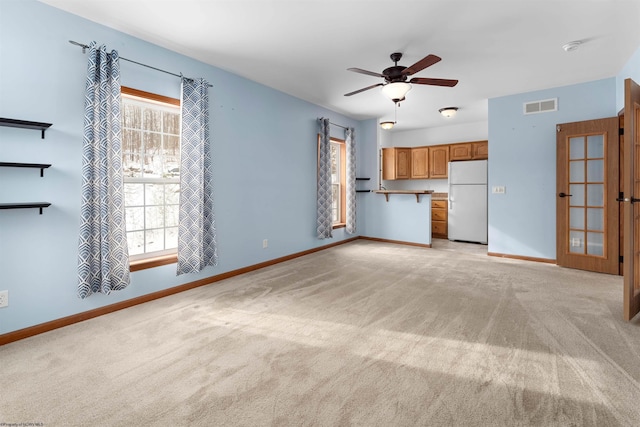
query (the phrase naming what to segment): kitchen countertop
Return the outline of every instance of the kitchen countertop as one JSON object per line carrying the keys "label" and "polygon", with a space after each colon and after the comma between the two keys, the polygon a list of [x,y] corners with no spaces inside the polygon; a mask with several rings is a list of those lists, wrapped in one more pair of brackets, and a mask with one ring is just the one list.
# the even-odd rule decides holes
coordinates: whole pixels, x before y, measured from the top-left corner
{"label": "kitchen countertop", "polygon": [[448,193],[444,192],[433,192],[431,196],[432,196],[432,200],[448,200]]}

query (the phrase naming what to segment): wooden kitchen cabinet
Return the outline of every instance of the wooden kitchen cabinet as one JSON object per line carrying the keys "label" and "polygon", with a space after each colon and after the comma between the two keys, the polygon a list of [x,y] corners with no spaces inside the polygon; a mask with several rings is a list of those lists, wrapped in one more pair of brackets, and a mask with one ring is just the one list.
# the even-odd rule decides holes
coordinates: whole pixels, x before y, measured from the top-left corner
{"label": "wooden kitchen cabinet", "polygon": [[416,147],[411,149],[411,158],[412,162],[411,171],[411,179],[425,179],[429,178],[429,147]]}
{"label": "wooden kitchen cabinet", "polygon": [[471,158],[474,160],[484,160],[488,159],[488,141],[479,141],[471,143]]}
{"label": "wooden kitchen cabinet", "polygon": [[471,160],[472,158],[472,143],[456,143],[449,146],[450,161]]}
{"label": "wooden kitchen cabinet", "polygon": [[410,179],[411,175],[411,148],[394,147],[392,148],[382,148],[382,179],[385,180]]}
{"label": "wooden kitchen cabinet", "polygon": [[441,238],[446,239],[448,236],[448,215],[447,200],[431,200],[431,229],[432,237],[437,238]]}
{"label": "wooden kitchen cabinet", "polygon": [[429,166],[430,172],[429,176],[434,179],[441,178],[448,178],[449,147],[449,145],[440,145],[436,146],[429,146]]}

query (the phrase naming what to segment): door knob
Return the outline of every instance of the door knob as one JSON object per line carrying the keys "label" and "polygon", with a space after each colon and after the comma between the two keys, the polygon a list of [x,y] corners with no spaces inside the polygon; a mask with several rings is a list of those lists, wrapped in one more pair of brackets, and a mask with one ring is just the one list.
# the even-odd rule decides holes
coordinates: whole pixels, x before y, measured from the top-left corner
{"label": "door knob", "polygon": [[560,192],[558,196],[562,198],[566,197],[570,197],[572,196],[571,194],[567,194],[563,192]]}

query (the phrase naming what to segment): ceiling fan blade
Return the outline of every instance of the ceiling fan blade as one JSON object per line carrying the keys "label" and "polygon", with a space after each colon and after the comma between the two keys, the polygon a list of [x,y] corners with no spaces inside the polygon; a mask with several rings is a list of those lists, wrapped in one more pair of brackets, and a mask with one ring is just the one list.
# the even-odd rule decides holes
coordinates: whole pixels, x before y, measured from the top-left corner
{"label": "ceiling fan blade", "polygon": [[358,68],[348,68],[347,70],[355,72],[372,76],[376,77],[380,77],[384,78],[386,77],[382,74],[370,71],[365,70]]}
{"label": "ceiling fan blade", "polygon": [[457,86],[458,80],[447,79],[427,78],[414,78],[409,81],[409,83],[440,86],[451,87]]}
{"label": "ceiling fan blade", "polygon": [[344,96],[350,96],[379,86],[383,86],[383,84],[382,83],[378,83],[355,91],[345,94]]}
{"label": "ceiling fan blade", "polygon": [[404,75],[412,75],[432,65],[433,65],[441,60],[441,58],[435,55],[430,54],[424,58],[417,62],[411,66],[404,69],[401,74]]}

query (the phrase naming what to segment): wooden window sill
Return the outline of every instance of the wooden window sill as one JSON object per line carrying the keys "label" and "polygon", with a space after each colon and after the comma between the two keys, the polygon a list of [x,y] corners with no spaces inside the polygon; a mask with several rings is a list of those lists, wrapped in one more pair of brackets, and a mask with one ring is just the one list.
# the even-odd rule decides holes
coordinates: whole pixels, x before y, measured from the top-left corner
{"label": "wooden window sill", "polygon": [[166,255],[148,258],[132,261],[130,261],[130,271],[132,272],[146,269],[169,264],[177,263],[177,254],[170,254]]}
{"label": "wooden window sill", "polygon": [[334,229],[342,228],[346,227],[346,223],[334,223],[332,227]]}

